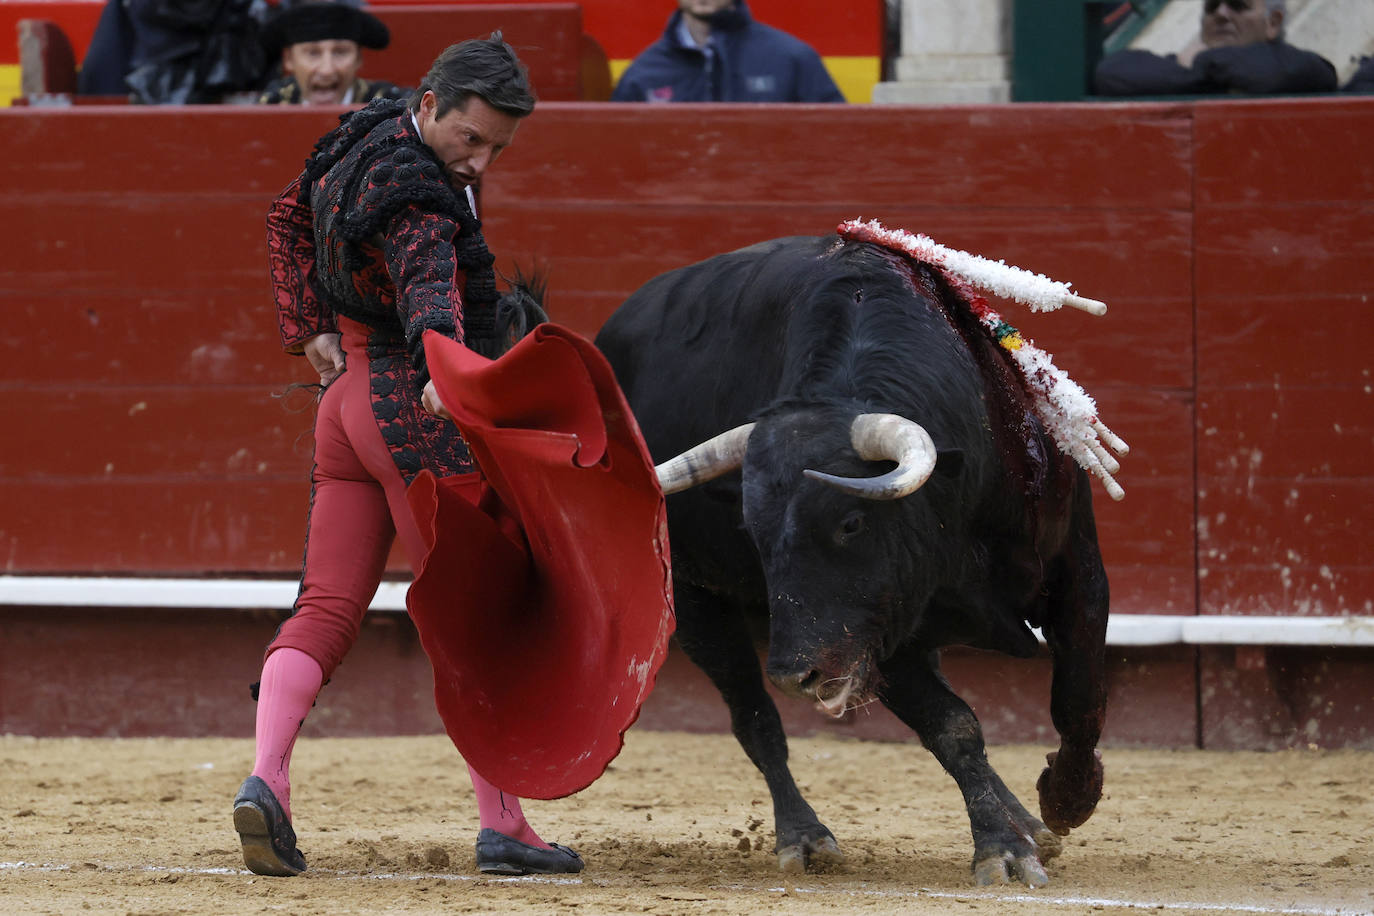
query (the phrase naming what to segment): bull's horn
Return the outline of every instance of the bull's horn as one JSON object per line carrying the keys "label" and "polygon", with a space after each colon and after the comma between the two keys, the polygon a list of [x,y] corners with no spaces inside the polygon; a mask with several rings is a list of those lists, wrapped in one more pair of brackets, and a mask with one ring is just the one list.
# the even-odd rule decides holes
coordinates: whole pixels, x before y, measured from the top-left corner
{"label": "bull's horn", "polygon": [[865,460],[887,460],[897,462],[898,467],[884,475],[870,478],[853,478],[836,476],[809,469],[804,470],[804,474],[852,495],[875,500],[899,499],[922,487],[933,471],[936,461],[936,449],[928,433],[918,424],[906,418],[890,414],[863,414],[856,417],[851,426],[851,442],[859,457]]}
{"label": "bull's horn", "polygon": [[659,465],[655,469],[661,488],[666,496],[692,487],[734,470],[742,464],[749,436],[755,425],[750,423],[732,429],[718,435]]}

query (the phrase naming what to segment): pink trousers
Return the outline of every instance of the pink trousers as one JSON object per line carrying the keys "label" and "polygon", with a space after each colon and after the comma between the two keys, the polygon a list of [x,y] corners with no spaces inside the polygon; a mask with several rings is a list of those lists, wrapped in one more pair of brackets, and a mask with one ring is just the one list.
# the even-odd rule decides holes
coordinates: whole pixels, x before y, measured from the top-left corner
{"label": "pink trousers", "polygon": [[413,574],[417,572],[426,548],[406,502],[404,481],[385,444],[372,412],[364,326],[340,319],[347,369],[324,391],[314,428],[315,446],[312,489],[301,590],[293,614],[281,626],[266,653],[285,647],[297,648],[317,660],[327,681],[355,641],[364,615],[382,579],[393,541],[398,535]]}

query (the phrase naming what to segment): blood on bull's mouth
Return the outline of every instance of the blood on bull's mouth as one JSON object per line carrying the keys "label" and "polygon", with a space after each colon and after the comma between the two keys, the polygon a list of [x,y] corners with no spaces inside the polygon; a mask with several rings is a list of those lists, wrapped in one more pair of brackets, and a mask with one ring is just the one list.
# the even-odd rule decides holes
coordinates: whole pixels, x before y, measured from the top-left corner
{"label": "blood on bull's mouth", "polygon": [[790,696],[813,701],[820,712],[833,718],[839,718],[846,710],[866,705],[876,699],[876,691],[874,659],[870,652],[851,653],[831,647],[815,656],[801,660],[785,653],[780,659],[770,656],[767,674],[774,685]]}

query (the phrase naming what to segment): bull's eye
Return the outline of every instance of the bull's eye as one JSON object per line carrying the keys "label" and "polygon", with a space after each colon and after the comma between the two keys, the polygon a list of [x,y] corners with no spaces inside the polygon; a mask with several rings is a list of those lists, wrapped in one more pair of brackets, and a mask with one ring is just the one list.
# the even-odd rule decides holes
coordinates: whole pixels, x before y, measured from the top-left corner
{"label": "bull's eye", "polygon": [[838,543],[843,544],[858,535],[865,529],[866,524],[865,513],[856,510],[846,515],[840,524],[836,532],[836,539]]}

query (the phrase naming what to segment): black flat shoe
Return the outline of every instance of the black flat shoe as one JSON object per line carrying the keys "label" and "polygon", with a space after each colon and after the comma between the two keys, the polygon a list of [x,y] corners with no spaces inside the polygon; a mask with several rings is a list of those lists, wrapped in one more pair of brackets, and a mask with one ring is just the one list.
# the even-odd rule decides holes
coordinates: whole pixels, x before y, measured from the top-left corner
{"label": "black flat shoe", "polygon": [[478,868],[482,873],[506,875],[577,873],[583,870],[584,864],[579,854],[570,848],[557,844],[551,844],[553,848],[547,850],[524,843],[490,828],[480,830],[476,845],[476,857]]}
{"label": "black flat shoe", "polygon": [[296,846],[296,836],[275,795],[263,780],[250,775],[242,784],[234,801],[233,816],[234,826],[240,837],[245,864],[250,871],[260,875],[286,877],[298,875],[306,869],[305,858]]}

